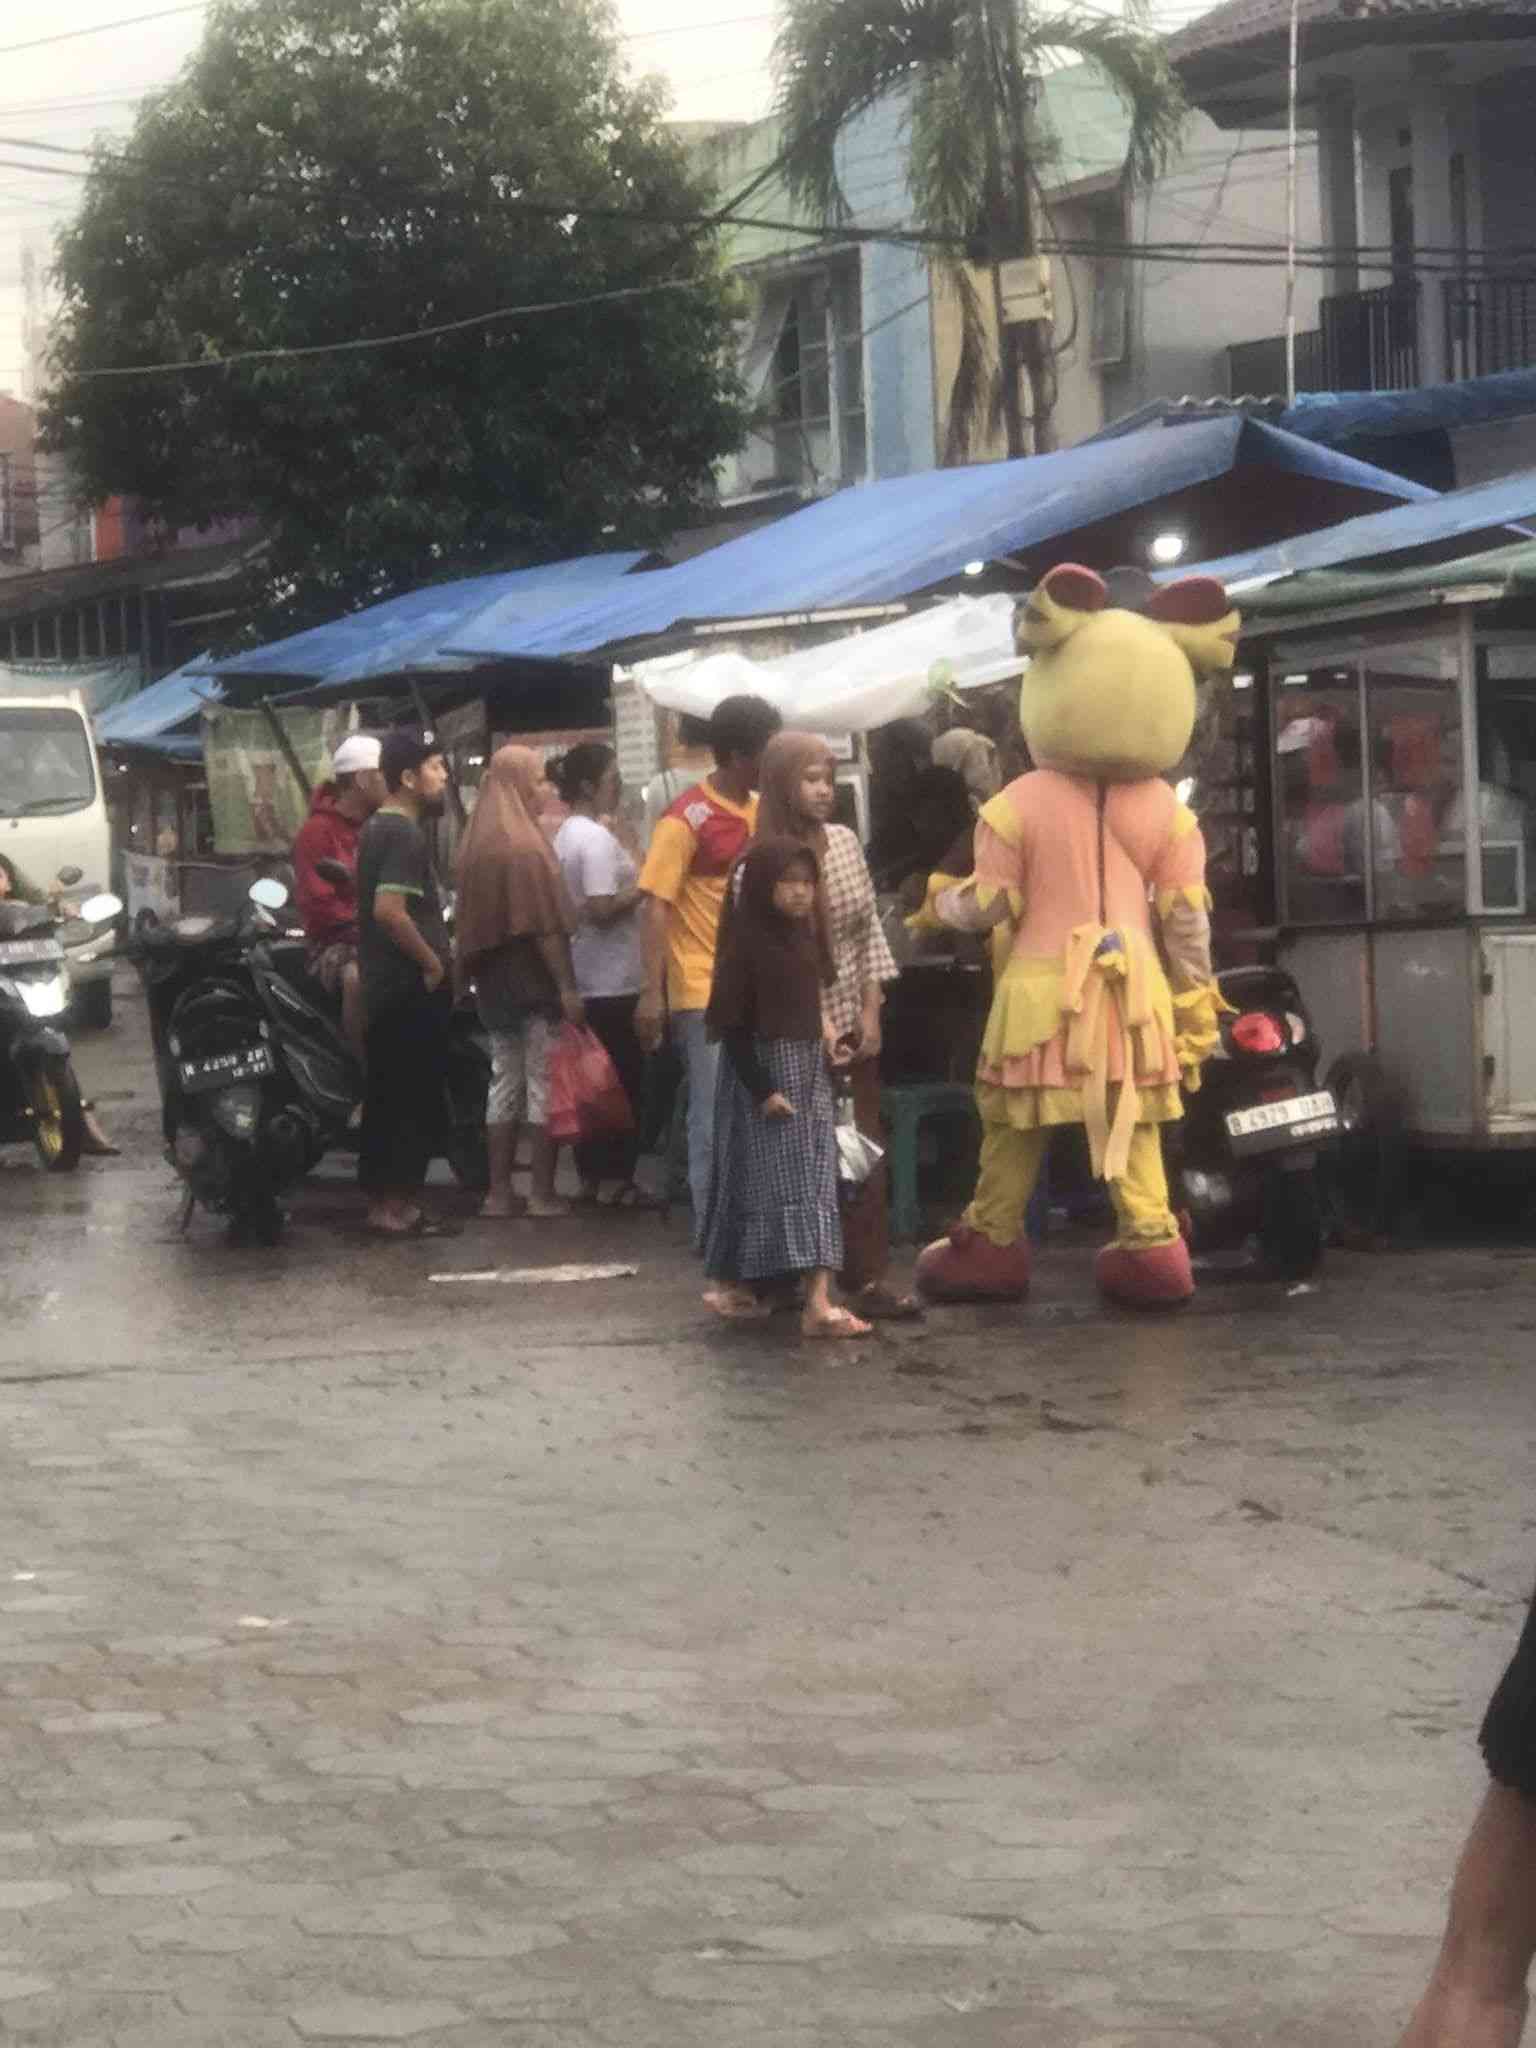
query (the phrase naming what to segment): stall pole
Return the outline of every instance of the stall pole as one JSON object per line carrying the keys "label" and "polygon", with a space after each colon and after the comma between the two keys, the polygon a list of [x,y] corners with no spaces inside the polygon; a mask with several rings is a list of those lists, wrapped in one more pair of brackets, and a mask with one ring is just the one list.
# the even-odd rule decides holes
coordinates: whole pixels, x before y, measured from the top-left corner
{"label": "stall pole", "polygon": [[271,699],[261,699],[260,706],[281,752],[299,786],[306,805],[311,801],[313,790],[294,746]]}

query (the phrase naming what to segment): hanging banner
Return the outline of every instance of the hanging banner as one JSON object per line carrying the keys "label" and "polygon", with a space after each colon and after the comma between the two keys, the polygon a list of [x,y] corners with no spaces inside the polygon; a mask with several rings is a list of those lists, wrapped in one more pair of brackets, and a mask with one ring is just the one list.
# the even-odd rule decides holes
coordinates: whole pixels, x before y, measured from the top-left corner
{"label": "hanging banner", "polygon": [[[202,718],[204,756],[216,851],[221,855],[286,854],[309,809],[309,794],[303,789],[265,711],[235,709],[206,709]],[[300,708],[274,712],[312,789],[329,778],[331,755],[348,729],[351,707],[344,705],[322,709]]]}

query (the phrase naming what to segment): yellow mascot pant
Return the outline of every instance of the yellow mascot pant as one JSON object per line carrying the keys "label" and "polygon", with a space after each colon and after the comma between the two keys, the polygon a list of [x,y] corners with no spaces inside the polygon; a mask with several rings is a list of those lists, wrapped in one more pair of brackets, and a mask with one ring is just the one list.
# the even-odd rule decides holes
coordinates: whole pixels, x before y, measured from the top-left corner
{"label": "yellow mascot pant", "polygon": [[[964,1221],[1001,1248],[1013,1245],[1022,1231],[1025,1213],[1045,1160],[1051,1127],[1020,1129],[1008,1124],[984,1122],[978,1183]],[[1116,1246],[1143,1251],[1175,1242],[1181,1233],[1169,1205],[1159,1125],[1142,1123],[1133,1129],[1125,1175],[1107,1182],[1118,1224]]]}

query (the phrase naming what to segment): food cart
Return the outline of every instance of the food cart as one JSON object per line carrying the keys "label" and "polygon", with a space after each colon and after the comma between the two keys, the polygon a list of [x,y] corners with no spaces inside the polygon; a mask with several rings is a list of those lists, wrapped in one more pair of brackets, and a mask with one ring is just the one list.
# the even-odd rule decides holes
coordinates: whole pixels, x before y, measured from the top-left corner
{"label": "food cart", "polygon": [[1451,563],[1400,571],[1301,574],[1240,595],[1247,621],[1236,687],[1253,691],[1258,724],[1270,741],[1262,841],[1274,921],[1262,935],[1305,992],[1348,1126],[1356,1179],[1384,1205],[1391,1153],[1399,1145],[1470,1153],[1536,1152],[1536,545],[1525,543]]}

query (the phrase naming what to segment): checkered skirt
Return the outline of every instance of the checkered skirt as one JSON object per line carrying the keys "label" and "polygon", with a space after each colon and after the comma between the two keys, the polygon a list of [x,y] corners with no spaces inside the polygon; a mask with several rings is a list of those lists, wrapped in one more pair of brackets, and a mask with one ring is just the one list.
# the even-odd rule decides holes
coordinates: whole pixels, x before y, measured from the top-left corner
{"label": "checkered skirt", "polygon": [[703,1235],[705,1269],[711,1279],[753,1282],[821,1268],[839,1271],[844,1258],[838,1203],[834,1103],[823,1047],[818,1041],[756,1040],[756,1055],[775,1085],[797,1112],[791,1119],[767,1120],[737,1077],[728,1056],[720,1059],[715,1112],[713,1172]]}

